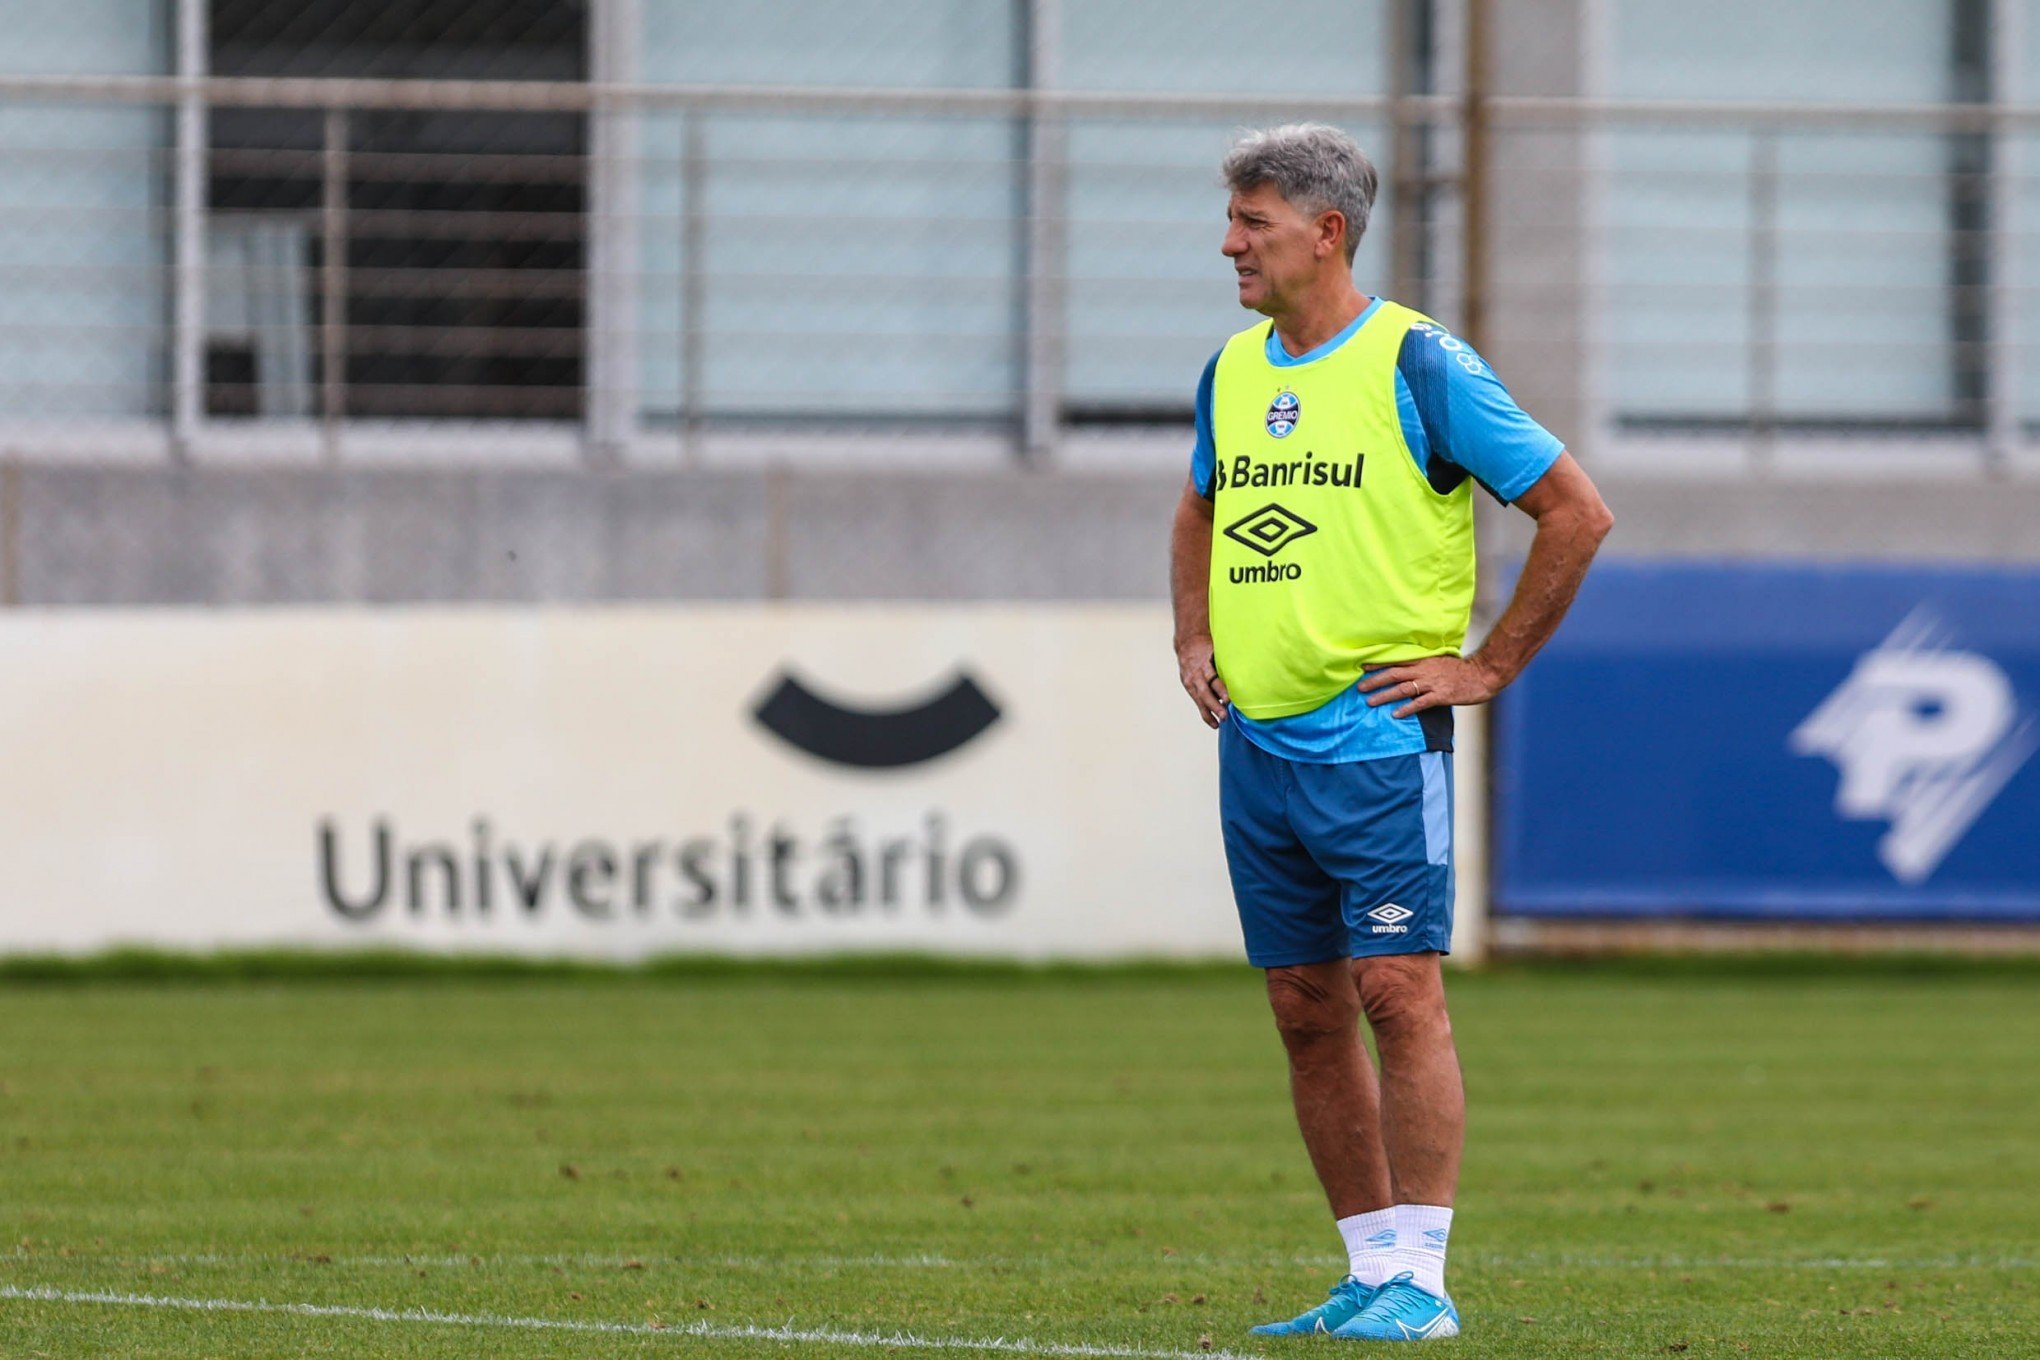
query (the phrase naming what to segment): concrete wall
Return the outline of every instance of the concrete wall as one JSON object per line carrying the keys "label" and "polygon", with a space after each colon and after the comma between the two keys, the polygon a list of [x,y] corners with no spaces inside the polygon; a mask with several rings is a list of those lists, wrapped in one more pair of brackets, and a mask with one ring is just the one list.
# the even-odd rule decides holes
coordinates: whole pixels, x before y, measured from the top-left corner
{"label": "concrete wall", "polygon": [[247,471],[29,466],[10,469],[0,485],[0,599],[26,605],[475,601],[526,602],[691,599],[1125,599],[1165,595],[1167,527],[1181,482],[1174,478],[1095,476],[828,474],[789,475],[447,471]]}
{"label": "concrete wall", "polygon": [[[674,599],[1163,599],[1166,595],[1167,534],[1180,482],[1175,475],[804,473],[757,474],[107,468],[15,465],[0,473],[0,601],[25,605],[640,601]],[[1601,483],[1619,521],[1608,550],[1625,554],[2008,561],[2040,558],[2040,483],[1683,482],[1608,476]],[[1490,507],[1482,513],[1488,562],[1521,554],[1532,526],[1522,514]]]}
{"label": "concrete wall", "polygon": [[[1727,558],[1754,557],[1844,561],[1895,560],[1965,562],[2040,561],[2040,482],[1924,481],[1843,482],[1778,477],[1698,482],[1649,477],[1600,475],[1597,482],[1618,520],[1604,552],[1647,557]],[[1521,514],[1498,510],[1484,516],[1485,544],[1491,555],[1518,556],[1527,548],[1533,523]]]}

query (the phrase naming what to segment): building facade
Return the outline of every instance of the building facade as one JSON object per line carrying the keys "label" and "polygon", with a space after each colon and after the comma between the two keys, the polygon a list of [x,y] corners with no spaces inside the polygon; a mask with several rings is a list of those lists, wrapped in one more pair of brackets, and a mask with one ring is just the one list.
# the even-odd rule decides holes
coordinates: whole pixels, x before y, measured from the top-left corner
{"label": "building facade", "polygon": [[[0,65],[0,596],[14,603],[840,595],[1118,597],[1159,594],[1162,518],[1182,479],[1195,375],[1240,316],[1223,270],[1217,160],[1235,127],[1310,116],[1348,126],[1382,165],[1384,194],[1356,264],[1361,282],[1458,326],[1611,489],[1626,553],[2028,558],[2040,455],[2034,271],[2040,22],[2023,0],[1724,1],[1700,11],[1668,0],[1302,0],[1280,16],[1233,0],[858,0],[684,4],[677,0],[325,0],[286,7],[249,0],[26,0]],[[1497,516],[1490,545],[1519,546],[1522,527]]]}

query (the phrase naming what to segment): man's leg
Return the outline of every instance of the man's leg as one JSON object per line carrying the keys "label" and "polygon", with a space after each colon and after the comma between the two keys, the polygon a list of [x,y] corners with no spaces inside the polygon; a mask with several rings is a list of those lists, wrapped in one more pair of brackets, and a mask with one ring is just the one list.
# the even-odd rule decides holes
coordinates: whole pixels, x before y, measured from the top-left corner
{"label": "man's leg", "polygon": [[1327,1301],[1290,1320],[1252,1328],[1259,1335],[1283,1335],[1333,1331],[1351,1321],[1373,1300],[1379,1287],[1401,1268],[1394,1254],[1394,1216],[1374,1072],[1359,1034],[1360,997],[1349,961],[1340,958],[1329,962],[1268,967],[1266,976],[1269,999],[1288,1058],[1292,1096],[1300,1131],[1347,1250],[1349,1274],[1333,1288]]}
{"label": "man's leg", "polygon": [[1346,1252],[1348,1273],[1333,1286],[1326,1300],[1294,1317],[1251,1329],[1262,1336],[1332,1332],[1359,1314],[1397,1268],[1393,1255],[1393,1226],[1374,1075],[1359,1036],[1360,998],[1351,972],[1342,888],[1303,846],[1289,817],[1289,794],[1297,779],[1291,763],[1258,748],[1229,721],[1220,735],[1221,820],[1227,859],[1249,960],[1266,971],[1269,999],[1288,1055],[1295,1108],[1306,1148],[1329,1199]]}
{"label": "man's leg", "polygon": [[1392,1206],[1389,1160],[1384,1154],[1382,1114],[1375,1076],[1357,1029],[1363,998],[1356,984],[1358,968],[1344,960],[1267,969],[1268,996],[1288,1058],[1291,1090],[1299,1128],[1336,1220]]}
{"label": "man's leg", "polygon": [[1446,1005],[1437,952],[1356,957],[1350,965],[1355,988],[1379,1048],[1382,1135],[1393,1189],[1394,1267],[1415,1289],[1390,1284],[1364,1314],[1342,1326],[1339,1335],[1378,1339],[1405,1339],[1456,1334],[1459,1320],[1446,1299],[1444,1276],[1464,1133],[1464,1093]]}
{"label": "man's leg", "polygon": [[1340,883],[1352,991],[1376,1036],[1381,1073],[1376,1088],[1380,1143],[1389,1171],[1388,1269],[1365,1309],[1332,1331],[1341,1338],[1399,1340],[1457,1335],[1458,1318],[1444,1290],[1444,1270],[1463,1135],[1464,1098],[1445,1005],[1439,958],[1451,937],[1450,765],[1444,753],[1425,752],[1411,756],[1296,768],[1287,811],[1310,858]]}
{"label": "man's leg", "polygon": [[1456,1192],[1465,1128],[1465,1100],[1460,1068],[1447,1011],[1438,953],[1424,953],[1354,959],[1350,966],[1360,1004],[1375,1035],[1381,1066],[1379,1103],[1381,1132],[1395,1203],[1450,1207]]}

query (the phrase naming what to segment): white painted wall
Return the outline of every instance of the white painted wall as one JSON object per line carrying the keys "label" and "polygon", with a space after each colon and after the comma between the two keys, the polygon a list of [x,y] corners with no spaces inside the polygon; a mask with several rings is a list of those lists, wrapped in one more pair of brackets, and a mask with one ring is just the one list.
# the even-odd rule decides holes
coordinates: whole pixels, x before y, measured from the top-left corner
{"label": "white painted wall", "polygon": [[[183,948],[372,946],[629,960],[674,951],[753,955],[906,950],[1019,959],[1242,956],[1217,827],[1215,741],[1178,689],[1165,609],[1129,607],[750,606],[571,610],[32,611],[0,618],[0,746],[9,756],[0,788],[0,951],[87,951],[122,944]],[[840,702],[898,707],[969,673],[1002,712],[980,736],[926,764],[877,771],[828,764],[790,746],[753,719],[754,705],[785,668]],[[1479,753],[1461,755],[1462,837],[1474,835],[1461,889],[1477,918],[1481,885]]]}

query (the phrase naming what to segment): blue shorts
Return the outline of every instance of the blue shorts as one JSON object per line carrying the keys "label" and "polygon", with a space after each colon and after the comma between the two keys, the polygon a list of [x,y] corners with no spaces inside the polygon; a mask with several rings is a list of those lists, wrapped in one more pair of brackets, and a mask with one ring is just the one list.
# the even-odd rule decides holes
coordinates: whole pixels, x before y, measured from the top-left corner
{"label": "blue shorts", "polygon": [[1264,751],[1228,720],[1220,735],[1220,804],[1224,846],[1249,960],[1263,969],[1343,958],[1450,950],[1453,904],[1451,755],[1436,751],[1336,764],[1297,763]]}

